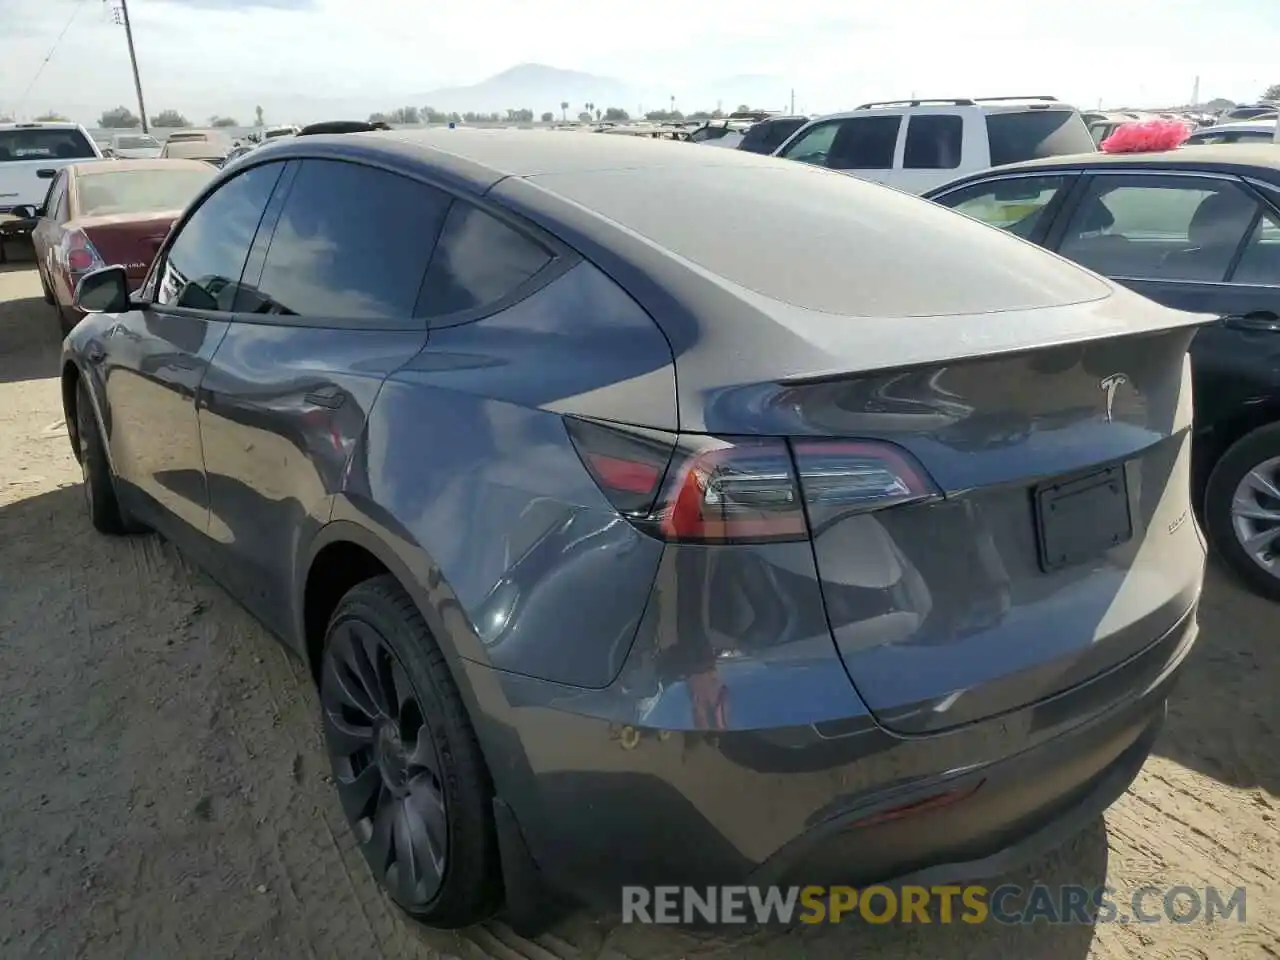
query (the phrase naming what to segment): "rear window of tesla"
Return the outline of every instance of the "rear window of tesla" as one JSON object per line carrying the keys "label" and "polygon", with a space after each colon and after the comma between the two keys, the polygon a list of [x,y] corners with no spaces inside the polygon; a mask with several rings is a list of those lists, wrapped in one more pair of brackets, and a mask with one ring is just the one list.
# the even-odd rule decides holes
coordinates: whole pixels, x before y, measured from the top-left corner
{"label": "rear window of tesla", "polygon": [[1036,110],[990,113],[986,115],[991,165],[995,166],[1054,156],[1094,152],[1097,148],[1093,138],[1080,115],[1072,110]]}
{"label": "rear window of tesla", "polygon": [[833,315],[895,317],[981,313],[1075,303],[1106,297],[1110,288],[1103,281],[1022,241],[955,214],[939,205],[842,174],[820,171],[804,165],[714,165],[535,175],[531,181],[594,211],[725,280],[770,299]]}
{"label": "rear window of tesla", "polygon": [[91,144],[80,131],[73,129],[12,129],[0,131],[0,162],[60,159],[88,159],[97,157]]}
{"label": "rear window of tesla", "polygon": [[207,171],[183,168],[172,170],[151,168],[145,170],[115,171],[80,175],[77,179],[78,213],[83,216],[171,211],[183,209],[188,203],[211,179],[215,171],[211,168]]}

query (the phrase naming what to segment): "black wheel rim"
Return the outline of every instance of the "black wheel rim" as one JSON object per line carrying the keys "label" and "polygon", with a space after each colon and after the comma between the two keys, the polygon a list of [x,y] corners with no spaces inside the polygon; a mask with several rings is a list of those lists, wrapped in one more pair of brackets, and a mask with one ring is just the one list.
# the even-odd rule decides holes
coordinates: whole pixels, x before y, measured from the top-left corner
{"label": "black wheel rim", "polygon": [[419,697],[397,657],[373,628],[358,620],[347,620],[336,627],[329,640],[321,691],[325,736],[340,801],[372,871],[395,900],[409,908],[422,908],[434,898],[441,885],[446,862],[448,819],[438,754]]}

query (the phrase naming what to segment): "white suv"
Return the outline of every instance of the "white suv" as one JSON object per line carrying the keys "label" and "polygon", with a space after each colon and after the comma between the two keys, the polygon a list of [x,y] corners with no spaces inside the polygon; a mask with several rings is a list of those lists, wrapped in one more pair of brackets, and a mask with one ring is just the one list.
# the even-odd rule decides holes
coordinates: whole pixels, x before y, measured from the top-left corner
{"label": "white suv", "polygon": [[774,152],[775,156],[814,164],[918,194],[971,171],[1035,158],[1097,151],[1096,146],[1078,109],[1049,96],[930,100],[926,99],[862,104],[857,110],[821,117],[802,127]]}

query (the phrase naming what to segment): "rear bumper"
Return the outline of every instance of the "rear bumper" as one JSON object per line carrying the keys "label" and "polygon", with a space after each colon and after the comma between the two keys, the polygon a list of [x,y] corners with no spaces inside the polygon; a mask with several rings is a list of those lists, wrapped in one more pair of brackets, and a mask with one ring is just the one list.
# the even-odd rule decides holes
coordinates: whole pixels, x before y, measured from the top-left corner
{"label": "rear bumper", "polygon": [[[573,697],[548,698],[545,685],[471,664],[465,667],[486,719],[481,733],[501,803],[519,826],[514,832],[545,884],[595,906],[616,910],[624,885],[807,884],[864,884],[905,879],[942,882],[996,875],[1057,846],[1090,823],[1128,787],[1149,754],[1165,714],[1166,700],[1196,634],[1194,610],[1142,654],[1077,688],[1013,713],[931,736],[898,737],[863,719],[788,728],[712,731],[640,729],[573,712]],[[493,699],[500,694],[508,706],[507,723],[491,724],[502,712]],[[920,809],[897,819],[876,819],[915,803]]]}

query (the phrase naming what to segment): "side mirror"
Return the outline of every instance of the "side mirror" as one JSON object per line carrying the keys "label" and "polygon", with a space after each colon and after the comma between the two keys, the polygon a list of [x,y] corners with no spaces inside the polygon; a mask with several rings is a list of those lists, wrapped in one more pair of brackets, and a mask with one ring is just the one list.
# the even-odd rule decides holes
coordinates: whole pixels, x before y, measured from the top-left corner
{"label": "side mirror", "polygon": [[57,174],[57,170],[52,168],[43,168],[37,170],[37,177],[41,179],[52,180]]}
{"label": "side mirror", "polygon": [[125,268],[117,265],[103,268],[85,275],[77,284],[74,301],[77,308],[87,314],[126,312],[130,306],[130,295]]}
{"label": "side mirror", "polygon": [[39,209],[32,205],[20,205],[10,209],[10,214],[17,219],[34,219],[41,215]]}

